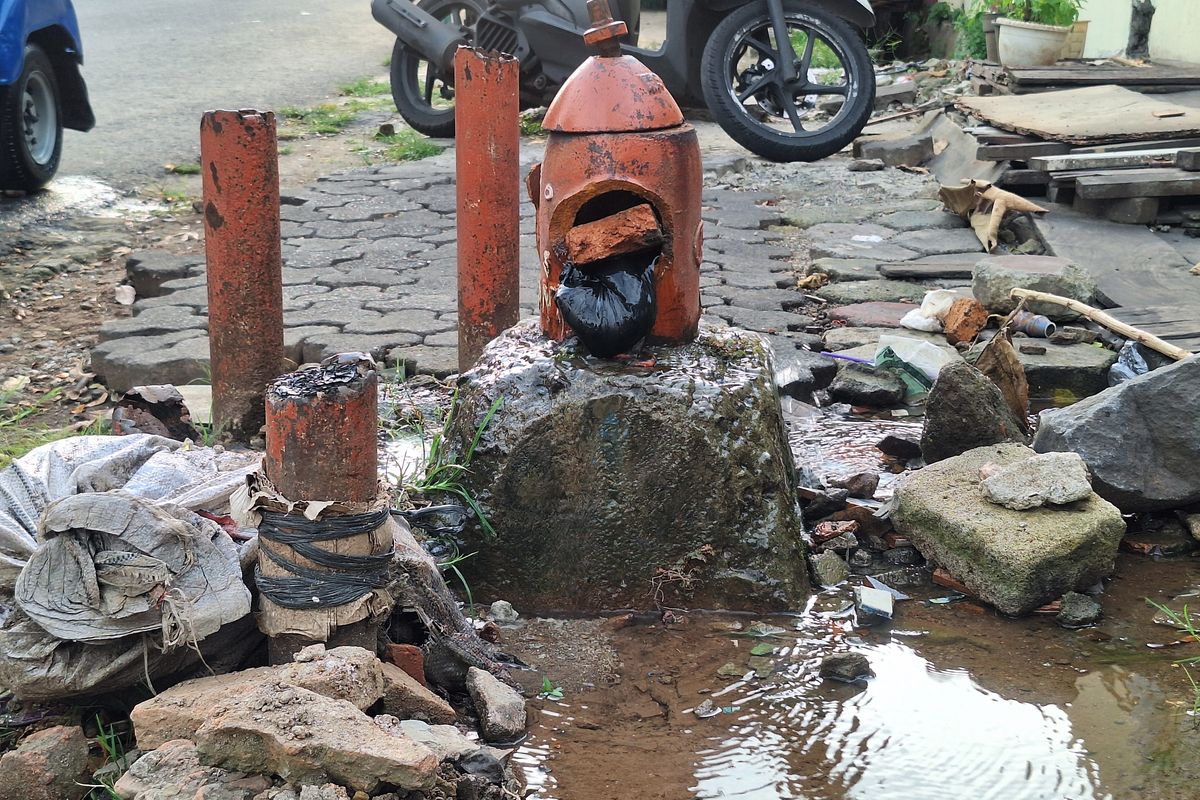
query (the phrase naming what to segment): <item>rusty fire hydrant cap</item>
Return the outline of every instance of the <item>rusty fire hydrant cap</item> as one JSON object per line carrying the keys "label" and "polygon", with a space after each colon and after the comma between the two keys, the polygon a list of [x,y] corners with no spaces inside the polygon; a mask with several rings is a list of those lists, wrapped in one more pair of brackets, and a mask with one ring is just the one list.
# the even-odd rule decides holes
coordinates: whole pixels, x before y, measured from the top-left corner
{"label": "rusty fire hydrant cap", "polygon": [[650,131],[680,126],[684,120],[681,110],[659,77],[633,56],[620,55],[618,38],[626,32],[625,22],[613,22],[607,3],[591,0],[588,4],[593,24],[583,38],[599,50],[600,55],[589,57],[566,81],[547,111],[542,127],[551,132],[600,133]]}

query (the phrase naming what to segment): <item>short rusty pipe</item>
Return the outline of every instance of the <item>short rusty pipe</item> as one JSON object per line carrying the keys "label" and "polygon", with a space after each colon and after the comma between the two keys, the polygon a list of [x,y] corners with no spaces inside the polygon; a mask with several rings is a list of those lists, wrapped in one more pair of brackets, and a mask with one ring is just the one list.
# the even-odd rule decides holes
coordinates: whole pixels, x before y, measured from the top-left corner
{"label": "short rusty pipe", "polygon": [[[348,353],[326,359],[319,368],[297,371],[272,381],[266,392],[266,448],[264,470],[270,491],[282,503],[322,503],[317,519],[375,512],[387,505],[378,475],[377,427],[378,421],[378,378],[374,361],[365,353]],[[390,594],[367,587],[348,605],[309,609],[278,606],[260,592],[259,626],[269,637],[269,656],[272,663],[288,662],[300,648],[320,640],[329,646],[354,645],[374,650],[379,613],[390,606]],[[291,563],[312,571],[330,571],[260,531],[258,567],[263,577],[291,579],[295,574],[280,564]],[[384,521],[374,530],[327,542],[313,541],[318,548],[342,556],[379,556],[392,550],[391,521]]]}
{"label": "short rusty pipe", "polygon": [[358,503],[373,501],[379,492],[377,439],[378,414],[377,377],[373,362],[367,354],[344,354],[326,360],[319,369],[301,370],[276,379],[266,391],[266,476],[280,493],[291,500],[318,500]]}
{"label": "short rusty pipe", "polygon": [[281,373],[284,360],[278,162],[275,118],[273,112],[241,111],[208,111],[202,115],[200,135],[208,299],[209,331],[214,430],[243,443],[258,434],[264,422],[263,396],[268,383]]}
{"label": "short rusty pipe", "polygon": [[519,321],[519,144],[518,61],[511,56],[461,47],[455,57],[458,251],[458,360],[460,373],[472,366],[488,342]]}

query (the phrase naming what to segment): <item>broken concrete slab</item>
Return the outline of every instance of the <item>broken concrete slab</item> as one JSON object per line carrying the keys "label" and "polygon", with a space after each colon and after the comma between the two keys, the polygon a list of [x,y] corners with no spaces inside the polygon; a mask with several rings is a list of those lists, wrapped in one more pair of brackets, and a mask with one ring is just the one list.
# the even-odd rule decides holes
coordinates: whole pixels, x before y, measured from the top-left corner
{"label": "broken concrete slab", "polygon": [[887,138],[871,136],[859,138],[854,144],[854,156],[858,158],[871,159],[879,159],[889,166],[919,166],[934,156],[934,145],[932,136],[927,134]]}
{"label": "broken concrete slab", "polygon": [[356,709],[367,709],[384,695],[384,681],[381,663],[372,652],[356,647],[338,647],[326,651],[322,645],[313,645],[302,650],[294,663],[272,667],[264,667],[185,681],[135,706],[130,716],[134,726],[138,744],[143,750],[151,750],[170,740],[191,738],[197,728],[214,713],[261,685],[281,683],[304,688],[332,698],[349,701]]}
{"label": "broken concrete slab", "polygon": [[931,464],[982,446],[1004,442],[1025,442],[1024,427],[1009,408],[999,388],[978,370],[964,362],[960,361],[943,366],[928,395],[921,439],[921,451],[927,463]]}
{"label": "broken concrete slab", "polygon": [[919,303],[924,296],[927,289],[919,284],[901,281],[877,279],[871,280],[832,283],[818,290],[815,295],[829,302],[841,305],[872,302],[912,302]]}
{"label": "broken concrete slab", "polygon": [[818,258],[812,262],[807,274],[824,274],[834,281],[842,282],[871,280],[879,278],[880,266],[874,259],[860,258]]}
{"label": "broken concrete slab", "polygon": [[248,776],[243,773],[201,764],[195,743],[189,740],[181,739],[167,742],[137,759],[115,783],[114,791],[123,800],[161,800],[168,797],[189,798],[203,798],[207,800],[249,800],[271,788],[273,782],[261,775]]}
{"label": "broken concrete slab", "polygon": [[249,773],[275,775],[296,784],[332,781],[356,791],[372,793],[385,786],[414,790],[428,789],[435,783],[439,760],[429,748],[412,740],[391,735],[375,725],[372,719],[346,700],[337,700],[281,682],[259,684],[235,698],[226,699],[192,734],[202,763]]}
{"label": "broken concrete slab", "polygon": [[834,587],[846,581],[850,575],[849,567],[843,558],[830,548],[818,554],[809,556],[809,562],[816,583],[823,587]]}
{"label": "broken concrete slab", "polygon": [[924,211],[918,210],[903,210],[888,213],[873,219],[875,223],[900,231],[911,231],[941,229],[966,229],[966,224],[960,216],[943,210]]}
{"label": "broken concrete slab", "polygon": [[90,791],[88,785],[88,744],[82,730],[77,726],[55,726],[27,735],[17,747],[0,756],[0,797],[27,800],[78,800]]}
{"label": "broken concrete slab", "polygon": [[813,390],[827,387],[837,373],[837,363],[832,359],[810,350],[802,349],[799,341],[779,336],[770,336],[769,340],[774,352],[775,379],[781,393],[793,397],[804,399],[810,398]]}
{"label": "broken concrete slab", "polygon": [[[1061,404],[1092,396],[1108,388],[1107,378],[1109,369],[1117,360],[1119,354],[1098,345],[1076,344],[1061,345],[1045,344],[1045,353],[1025,352],[1018,347],[1018,358],[1025,371],[1031,397],[1054,399]],[[1035,341],[1042,344],[1046,340],[1028,340],[1014,339],[1014,343]]]}
{"label": "broken concrete slab", "polygon": [[905,393],[905,386],[902,380],[887,369],[876,370],[869,366],[852,363],[844,363],[839,368],[837,375],[829,386],[829,393],[835,400],[861,406],[882,407],[894,406],[903,400]]}
{"label": "broken concrete slab", "polygon": [[831,320],[843,323],[847,326],[857,327],[900,328],[900,320],[907,313],[919,307],[918,304],[894,302],[868,302],[830,308],[826,312]]}
{"label": "broken concrete slab", "polygon": [[864,346],[877,344],[881,336],[901,336],[919,341],[927,342],[949,350],[954,350],[943,334],[920,331],[882,327],[847,327],[829,328],[823,335],[824,348],[830,351],[843,351]]}
{"label": "broken concrete slab", "polygon": [[1089,497],[1093,492],[1086,465],[1077,454],[1055,452],[1035,455],[1006,467],[1001,467],[982,481],[981,486],[988,500],[1014,510],[1026,510],[1046,505],[1067,505]]}
{"label": "broken concrete slab", "polygon": [[[975,298],[995,313],[1007,314],[1016,308],[1018,301],[1010,297],[1012,288],[1025,288],[1070,298],[1089,304],[1093,302],[1097,287],[1095,279],[1083,268],[1064,258],[1049,256],[1001,255],[982,258],[977,263],[973,273],[972,288]],[[1043,303],[1028,303],[1029,311],[1058,320],[1075,318],[1077,315],[1061,307]]]}
{"label": "broken concrete slab", "polygon": [[1194,423],[1200,416],[1200,357],[1193,356],[1178,363],[1149,372],[1065,408],[1043,411],[1033,446],[1038,452],[1067,451],[1078,453],[1091,471],[1095,489],[1100,495],[1127,512],[1177,508],[1200,501],[1200,427]]}
{"label": "broken concrete slab", "polygon": [[382,663],[381,668],[384,685],[383,694],[383,707],[385,712],[403,720],[419,720],[435,724],[452,725],[456,720],[456,715],[449,703],[425,687],[399,667],[390,663]]}
{"label": "broken concrete slab", "polygon": [[976,448],[905,476],[897,488],[892,520],[898,532],[908,537],[926,558],[945,568],[973,594],[1010,616],[1027,613],[1071,590],[1082,590],[1113,571],[1119,541],[1126,528],[1119,509],[1094,494],[1071,506],[1016,511],[986,501],[980,483],[980,469],[987,464],[1010,466],[1033,456],[1035,452],[1021,444],[1002,444]]}
{"label": "broken concrete slab", "polygon": [[922,257],[941,254],[969,253],[982,255],[982,249],[979,241],[974,232],[968,228],[948,229],[932,229],[912,230],[899,233],[891,239],[892,243],[918,252]]}
{"label": "broken concrete slab", "polygon": [[126,258],[126,274],[129,284],[134,287],[137,297],[142,298],[157,297],[165,293],[160,289],[165,282],[203,274],[205,270],[204,258],[196,256],[181,256],[158,250],[144,250],[131,253]]}
{"label": "broken concrete slab", "polygon": [[503,743],[516,741],[524,735],[527,722],[525,701],[515,689],[503,683],[490,673],[472,666],[467,673],[467,689],[480,720],[481,732],[485,741]]}

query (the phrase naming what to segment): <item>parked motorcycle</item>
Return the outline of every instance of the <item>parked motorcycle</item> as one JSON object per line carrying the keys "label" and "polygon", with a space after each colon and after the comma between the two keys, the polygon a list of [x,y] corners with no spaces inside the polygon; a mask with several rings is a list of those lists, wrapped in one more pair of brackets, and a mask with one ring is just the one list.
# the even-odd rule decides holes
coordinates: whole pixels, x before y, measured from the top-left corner
{"label": "parked motorcycle", "polygon": [[[639,49],[640,0],[615,0],[613,16],[625,21],[630,32],[622,47],[657,73],[681,106],[706,106],[723,129],[745,148],[774,161],[814,161],[838,152],[861,132],[873,108],[875,92],[874,70],[861,33],[876,20],[867,0],[669,0],[665,43],[657,50]],[[415,129],[432,137],[454,136],[454,52],[463,44],[515,55],[521,63],[521,106],[528,108],[547,105],[563,82],[590,54],[581,36],[591,26],[586,0],[487,0],[372,0],[372,16],[397,36],[391,63],[391,92],[400,115]]]}

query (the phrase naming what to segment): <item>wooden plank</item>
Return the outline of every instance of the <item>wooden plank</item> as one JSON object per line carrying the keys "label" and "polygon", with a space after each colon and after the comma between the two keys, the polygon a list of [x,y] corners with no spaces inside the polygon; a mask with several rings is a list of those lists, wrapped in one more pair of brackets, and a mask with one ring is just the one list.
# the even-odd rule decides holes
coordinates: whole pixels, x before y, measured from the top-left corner
{"label": "wooden plank", "polygon": [[[1028,96],[978,97],[962,97],[955,104],[960,108],[997,127],[1046,139],[1083,145],[1132,140],[1192,137],[1200,136],[1200,110],[1164,102],[1119,86],[1097,86]],[[1183,109],[1183,115],[1168,118],[1156,117],[1153,112],[1167,109]]]}
{"label": "wooden plank", "polygon": [[1012,67],[1007,69],[1010,85],[1023,88],[1039,86],[1085,86],[1106,85],[1129,86],[1190,86],[1200,85],[1200,69],[1154,66],[1143,68],[1135,68],[1120,66],[1086,66],[1062,65],[1046,67]]}
{"label": "wooden plank", "polygon": [[1057,142],[1047,142],[1036,141],[1024,143],[999,145],[982,145],[978,148],[976,157],[982,160],[1000,161],[1011,160],[1025,161],[1032,157],[1061,155],[1069,153],[1071,149],[1069,145]]}
{"label": "wooden plank", "polygon": [[1003,187],[1018,186],[1045,186],[1049,184],[1050,177],[1049,173],[1030,169],[1010,169],[996,182]]}
{"label": "wooden plank", "polygon": [[1131,225],[1118,225],[1084,216],[1063,205],[1045,204],[1050,213],[1033,217],[1034,224],[1052,254],[1067,258],[1091,273],[1097,282],[1101,303],[1106,306],[1139,307],[1191,304],[1200,309],[1200,278],[1187,272],[1192,265],[1172,246],[1155,235],[1149,228]]}
{"label": "wooden plank", "polygon": [[1110,313],[1122,320],[1136,325],[1186,321],[1198,318],[1197,309],[1193,307],[1174,305],[1170,306],[1161,305],[1137,308],[1123,307],[1113,309]]}
{"label": "wooden plank", "polygon": [[1172,168],[1116,170],[1110,173],[1078,177],[1076,181],[1077,195],[1087,199],[1107,199],[1137,197],[1158,197],[1200,195],[1200,174]]}
{"label": "wooden plank", "polygon": [[1187,148],[1200,147],[1200,138],[1180,138],[1151,141],[1121,142],[1089,147],[1077,147],[1070,150],[1074,154],[1122,152],[1127,152],[1150,149]]}
{"label": "wooden plank", "polygon": [[1105,169],[1148,166],[1171,166],[1179,150],[1175,148],[1158,148],[1152,149],[1108,153],[1051,155],[1039,156],[1028,159],[1028,166],[1033,169],[1051,172],[1070,170]]}

